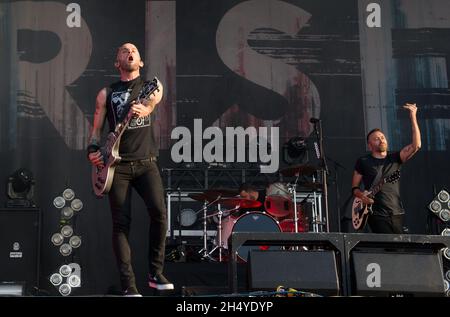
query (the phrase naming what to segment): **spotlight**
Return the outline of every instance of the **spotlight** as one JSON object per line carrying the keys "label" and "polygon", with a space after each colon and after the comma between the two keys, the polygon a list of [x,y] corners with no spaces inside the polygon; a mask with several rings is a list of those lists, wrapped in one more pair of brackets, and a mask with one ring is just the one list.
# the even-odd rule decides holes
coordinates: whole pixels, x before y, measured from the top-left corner
{"label": "spotlight", "polygon": [[64,190],[62,195],[65,200],[70,201],[73,199],[74,199],[75,195],[74,191],[72,189],[68,188]]}
{"label": "spotlight", "polygon": [[68,284],[72,287],[79,287],[81,284],[81,280],[79,276],[75,275],[71,275],[68,279]]}
{"label": "spotlight", "polygon": [[73,210],[78,212],[79,211],[83,208],[83,204],[81,200],[79,199],[74,199],[71,203],[71,207]]}
{"label": "spotlight", "polygon": [[450,228],[446,228],[442,231],[441,235],[444,236],[450,236]]}
{"label": "spotlight", "polygon": [[71,286],[69,284],[65,283],[63,284],[61,284],[59,288],[59,291],[61,295],[66,296],[70,295],[71,291]]}
{"label": "spotlight", "polygon": [[32,172],[25,168],[20,168],[11,174],[8,179],[7,186],[7,192],[8,200],[6,203],[6,207],[23,207],[27,208],[32,207],[36,207],[33,201],[35,180],[34,180]]}
{"label": "spotlight", "polygon": [[56,208],[60,209],[64,207],[65,203],[65,199],[63,197],[59,196],[58,196],[54,198],[53,203]]}
{"label": "spotlight", "polygon": [[180,223],[181,226],[188,227],[192,225],[196,222],[197,218],[197,216],[194,210],[189,208],[186,208],[181,210],[179,219]]}
{"label": "spotlight", "polygon": [[64,219],[68,219],[72,218],[74,214],[74,210],[70,207],[64,207],[63,209],[62,207],[61,213],[61,217]]}
{"label": "spotlight", "polygon": [[296,137],[289,139],[289,141],[283,145],[283,157],[284,161],[288,164],[300,164],[308,162],[307,147],[307,142],[305,138],[301,137]]}
{"label": "spotlight", "polygon": [[68,265],[62,265],[59,270],[59,273],[64,277],[68,277],[72,272],[72,268]]}
{"label": "spotlight", "polygon": [[56,246],[58,246],[62,244],[64,239],[63,235],[60,233],[56,233],[52,235],[51,239],[52,243]]}
{"label": "spotlight", "polygon": [[450,210],[446,209],[442,209],[439,213],[439,217],[442,221],[447,222],[449,219],[450,221]]}
{"label": "spotlight", "polygon": [[63,226],[61,230],[61,234],[65,237],[69,237],[72,236],[73,232],[73,228],[69,225],[64,225],[66,226]]}
{"label": "spotlight", "polygon": [[448,281],[446,280],[444,280],[444,289],[446,292],[449,291],[450,287],[450,285]]}
{"label": "spotlight", "polygon": [[446,259],[450,260],[450,249],[447,247],[442,250],[443,252],[443,254]]}
{"label": "spotlight", "polygon": [[70,238],[69,243],[72,248],[78,248],[81,244],[81,238],[78,236],[75,235]]}
{"label": "spotlight", "polygon": [[444,223],[450,220],[450,196],[449,192],[444,189],[442,189],[433,199],[428,205],[428,209],[441,219]]}
{"label": "spotlight", "polygon": [[57,286],[61,284],[63,279],[61,275],[57,273],[55,273],[51,275],[49,280],[50,280],[51,283],[55,286]]}
{"label": "spotlight", "polygon": [[450,281],[450,270],[447,270],[445,274],[445,277],[447,281]]}
{"label": "spotlight", "polygon": [[60,246],[60,252],[63,256],[67,256],[71,254],[72,252],[72,248],[69,244],[65,243]]}

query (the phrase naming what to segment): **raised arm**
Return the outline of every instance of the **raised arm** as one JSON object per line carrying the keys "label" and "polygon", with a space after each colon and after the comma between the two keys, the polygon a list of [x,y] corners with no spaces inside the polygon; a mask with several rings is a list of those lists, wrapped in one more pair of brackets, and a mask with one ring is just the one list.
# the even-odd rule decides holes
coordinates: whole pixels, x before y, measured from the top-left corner
{"label": "raised arm", "polygon": [[404,147],[400,152],[400,157],[403,163],[411,158],[421,147],[421,136],[420,131],[417,120],[417,108],[416,104],[411,104],[407,103],[402,107],[408,110],[411,122],[412,128],[412,143]]}

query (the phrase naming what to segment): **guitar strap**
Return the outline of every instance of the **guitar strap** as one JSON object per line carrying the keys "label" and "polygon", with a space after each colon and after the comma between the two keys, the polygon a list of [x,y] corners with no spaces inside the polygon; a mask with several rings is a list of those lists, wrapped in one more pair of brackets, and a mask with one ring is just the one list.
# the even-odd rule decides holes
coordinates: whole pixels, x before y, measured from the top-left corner
{"label": "guitar strap", "polygon": [[385,161],[382,166],[378,166],[377,169],[377,174],[372,183],[370,187],[369,191],[372,191],[373,187],[377,185],[385,174],[388,164],[386,164],[386,161]]}

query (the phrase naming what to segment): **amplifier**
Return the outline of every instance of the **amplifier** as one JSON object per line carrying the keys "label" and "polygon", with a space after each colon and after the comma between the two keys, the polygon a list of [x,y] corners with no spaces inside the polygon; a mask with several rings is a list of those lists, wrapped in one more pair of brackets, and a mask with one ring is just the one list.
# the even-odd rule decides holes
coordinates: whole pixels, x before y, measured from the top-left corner
{"label": "amplifier", "polygon": [[34,287],[38,287],[39,275],[40,231],[40,210],[35,208],[10,208],[8,209],[0,209],[0,282],[25,285],[25,290],[28,296],[32,291]]}

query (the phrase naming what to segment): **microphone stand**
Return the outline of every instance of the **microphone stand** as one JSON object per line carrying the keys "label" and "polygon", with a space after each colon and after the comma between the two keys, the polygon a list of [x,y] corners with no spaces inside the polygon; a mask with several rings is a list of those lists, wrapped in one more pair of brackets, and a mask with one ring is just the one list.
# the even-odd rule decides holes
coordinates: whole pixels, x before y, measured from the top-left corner
{"label": "microphone stand", "polygon": [[[329,172],[324,151],[323,142],[323,136],[322,125],[320,120],[314,122],[314,129],[319,142],[319,147],[320,157],[321,163],[323,168],[321,169],[322,177],[323,189],[324,205],[326,221],[326,232],[329,232],[329,225],[328,202],[328,197],[327,180],[327,176]],[[321,224],[323,219],[320,219]]]}
{"label": "microphone stand", "polygon": [[341,211],[340,198],[339,181],[338,177],[339,173],[338,171],[340,167],[341,168],[346,171],[346,168],[341,164],[328,156],[325,156],[327,160],[331,161],[332,162],[334,166],[335,176],[335,180],[336,198],[337,210],[338,228],[338,232],[341,232]]}

